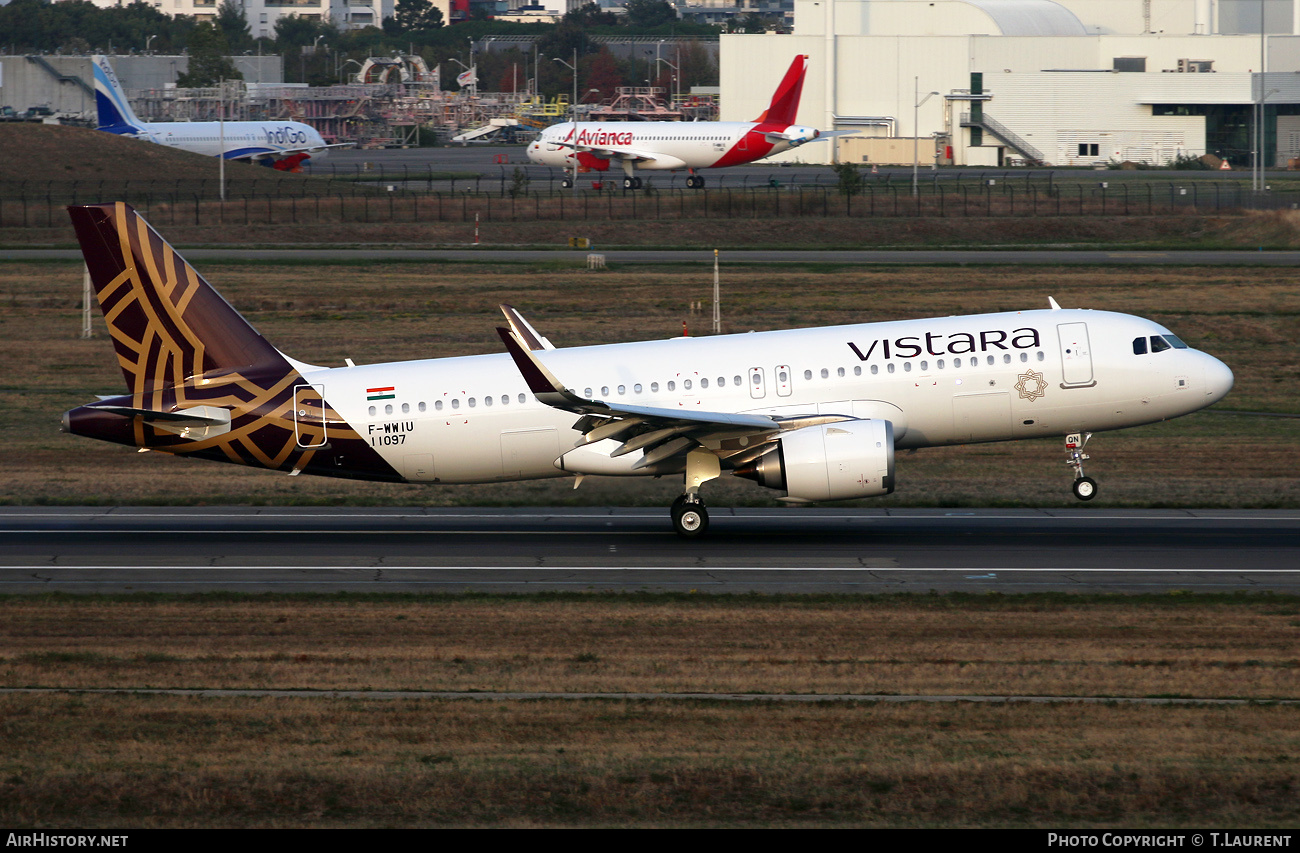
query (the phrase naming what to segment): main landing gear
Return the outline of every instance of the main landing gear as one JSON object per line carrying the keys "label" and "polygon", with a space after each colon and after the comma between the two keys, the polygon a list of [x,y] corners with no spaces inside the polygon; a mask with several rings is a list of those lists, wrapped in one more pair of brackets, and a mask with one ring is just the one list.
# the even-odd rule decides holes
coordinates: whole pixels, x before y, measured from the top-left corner
{"label": "main landing gear", "polygon": [[705,185],[705,178],[702,176],[690,175],[685,180],[686,187],[692,189],[702,189]]}
{"label": "main landing gear", "polygon": [[1081,501],[1089,501],[1096,496],[1098,487],[1095,480],[1083,474],[1083,462],[1090,458],[1083,450],[1092,434],[1086,433],[1082,435],[1072,434],[1066,436],[1065,445],[1067,456],[1066,464],[1074,468],[1075,478],[1072,489],[1076,498]]}
{"label": "main landing gear", "polygon": [[626,190],[634,190],[641,189],[643,184],[642,178],[638,177],[625,177],[623,180],[623,188]]}
{"label": "main landing gear", "polygon": [[709,515],[699,494],[699,489],[703,482],[720,477],[721,471],[719,457],[701,447],[687,453],[684,481],[685,492],[674,501],[671,508],[671,515],[675,533],[684,538],[692,538],[700,536],[707,531],[709,524]]}
{"label": "main landing gear", "polygon": [[697,493],[680,495],[671,506],[671,514],[674,530],[681,537],[690,538],[702,535],[707,531],[709,523],[709,515],[704,504]]}

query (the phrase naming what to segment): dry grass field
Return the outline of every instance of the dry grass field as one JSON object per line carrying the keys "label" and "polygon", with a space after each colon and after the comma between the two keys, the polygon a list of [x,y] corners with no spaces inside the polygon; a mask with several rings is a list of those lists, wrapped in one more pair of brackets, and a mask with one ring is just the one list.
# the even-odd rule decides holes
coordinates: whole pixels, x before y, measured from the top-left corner
{"label": "dry grass field", "polygon": [[0,694],[0,824],[37,827],[442,826],[1131,827],[1290,828],[1300,819],[1296,709],[1266,701],[1298,696],[1300,605],[1290,598],[877,597],[873,598],[582,597],[479,598],[454,596],[331,600],[278,598],[0,599],[0,683],[4,686],[345,687],[355,689],[951,694],[1254,697],[1247,706],[1098,704],[754,703],[634,699],[486,701]]}
{"label": "dry grass field", "polygon": [[[1300,336],[1300,291],[1290,270],[1273,268],[883,267],[723,267],[724,330],[729,332],[1043,307],[1050,295],[1066,306],[1117,310],[1150,316],[1228,363],[1236,373],[1237,388],[1216,408],[1177,421],[1094,437],[1089,472],[1103,484],[1096,505],[1300,507],[1300,481],[1293,463],[1300,420],[1217,413],[1220,409],[1300,414],[1293,395],[1300,364],[1293,342]],[[203,264],[202,271],[270,340],[297,358],[328,365],[500,351],[498,303],[517,305],[551,339],[566,346],[678,335],[684,321],[698,334],[709,322],[688,306],[711,299],[711,270],[696,267],[630,267],[590,273],[559,261],[547,264]],[[0,407],[0,436],[7,449],[0,503],[122,503],[665,504],[676,495],[673,483],[589,480],[575,493],[570,480],[472,487],[410,487],[298,478],[132,451],[57,433],[60,412],[122,388],[101,318],[96,317],[97,338],[80,340],[80,267],[72,263],[0,264]],[[1068,505],[1074,502],[1057,440],[923,450],[900,457],[898,492],[878,505]],[[718,505],[771,505],[771,493],[746,481],[723,480],[708,486],[709,502]]]}

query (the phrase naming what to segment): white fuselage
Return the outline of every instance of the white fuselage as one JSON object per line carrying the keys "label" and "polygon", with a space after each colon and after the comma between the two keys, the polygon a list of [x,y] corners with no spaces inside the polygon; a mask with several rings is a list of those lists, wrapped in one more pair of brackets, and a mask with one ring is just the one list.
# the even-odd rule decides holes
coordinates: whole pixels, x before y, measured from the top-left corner
{"label": "white fuselage", "polygon": [[315,159],[324,156],[328,150],[327,144],[316,129],[303,123],[291,121],[271,122],[237,121],[219,122],[151,122],[138,125],[135,137],[182,150],[209,156],[224,156],[228,159],[243,158],[259,159],[266,157],[278,158],[291,153],[306,151]]}
{"label": "white fuselage", "polygon": [[537,164],[572,169],[575,149],[597,160],[633,160],[637,170],[667,170],[708,168],[748,163],[818,138],[816,129],[793,126],[780,128],[792,138],[771,140],[762,133],[753,133],[760,126],[753,122],[587,122],[575,124],[568,122],[547,127],[526,150],[530,161]]}
{"label": "white fuselage", "polygon": [[[1135,354],[1134,340],[1169,335],[1168,330],[1140,317],[1101,311],[1041,310],[557,349],[537,354],[546,367],[578,396],[612,403],[706,412],[788,415],[832,414],[892,421],[897,449],[1008,440],[1128,427],[1159,421],[1201,409],[1222,398],[1232,386],[1232,373],[1220,360],[1194,349],[1172,348]],[[537,402],[508,354],[499,354],[304,371],[304,377],[407,481],[467,483],[561,476],[572,473],[644,475],[653,471],[633,470],[642,454],[608,457],[616,442],[596,442],[575,451],[583,436],[572,428],[578,416]]]}

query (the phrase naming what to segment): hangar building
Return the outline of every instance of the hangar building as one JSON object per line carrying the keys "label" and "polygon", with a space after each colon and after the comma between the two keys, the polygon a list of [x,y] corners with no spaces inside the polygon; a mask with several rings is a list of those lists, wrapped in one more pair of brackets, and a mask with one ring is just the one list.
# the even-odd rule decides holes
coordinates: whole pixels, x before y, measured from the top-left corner
{"label": "hangar building", "polygon": [[996,166],[1037,162],[1058,165],[1091,165],[1112,160],[1167,164],[1176,158],[1215,154],[1247,169],[1252,162],[1256,110],[1263,109],[1263,164],[1272,169],[1300,156],[1300,0],[796,0],[793,34],[722,35],[720,70],[723,120],[750,120],[762,111],[793,56],[802,52],[811,58],[798,121],[823,129],[858,130],[854,136],[808,145],[774,159],[814,162],[912,162],[913,137],[919,137],[922,163]]}

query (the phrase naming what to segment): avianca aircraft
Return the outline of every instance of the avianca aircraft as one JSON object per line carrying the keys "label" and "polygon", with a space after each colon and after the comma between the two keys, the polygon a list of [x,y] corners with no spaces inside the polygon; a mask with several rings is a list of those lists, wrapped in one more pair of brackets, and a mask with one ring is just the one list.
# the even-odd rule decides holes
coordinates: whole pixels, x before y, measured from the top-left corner
{"label": "avianca aircraft", "polygon": [[754,480],[793,503],[885,496],[895,489],[895,452],[902,449],[1064,435],[1077,498],[1092,499],[1097,483],[1083,475],[1083,447],[1091,433],[1156,422],[1197,411],[1225,397],[1233,383],[1233,372],[1215,357],[1188,347],[1167,329],[1142,317],[1091,310],[1037,310],[557,349],[509,306],[502,306],[509,326],[498,330],[508,353],[329,368],[296,361],[269,344],[126,203],[69,208],[128,389],[64,413],[63,431],[138,448],[303,474],[406,483],[457,484],[587,475],[683,477],[683,493],[672,506],[673,527],[683,536],[700,535],[709,525],[700,487],[725,473]]}
{"label": "avianca aircraft", "polygon": [[[796,56],[777,89],[768,108],[754,122],[569,122],[550,126],[526,149],[531,163],[562,167],[572,173],[576,156],[578,171],[606,172],[616,160],[624,170],[623,188],[639,189],[643,180],[634,175],[634,170],[688,170],[687,187],[703,188],[706,178],[695,174],[696,169],[726,167],[752,162],[818,139],[852,131],[822,132],[814,128],[794,124],[807,68],[807,56]],[[564,178],[563,187],[570,187],[572,178]]]}
{"label": "avianca aircraft", "polygon": [[106,56],[92,56],[96,95],[98,129],[205,155],[248,160],[283,171],[294,171],[310,156],[323,157],[330,147],[345,147],[341,145],[328,145],[316,130],[307,124],[291,121],[267,122],[240,121],[170,122],[143,122],[136,117]]}

